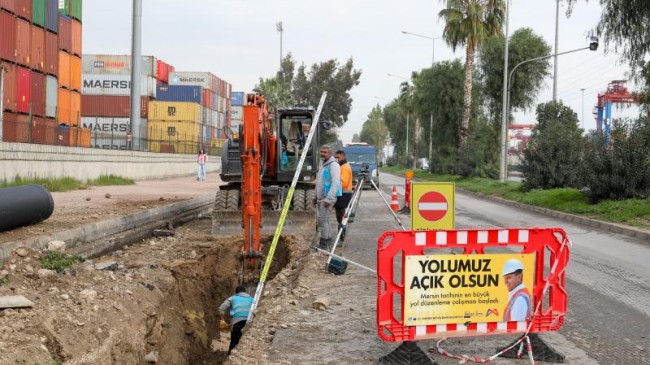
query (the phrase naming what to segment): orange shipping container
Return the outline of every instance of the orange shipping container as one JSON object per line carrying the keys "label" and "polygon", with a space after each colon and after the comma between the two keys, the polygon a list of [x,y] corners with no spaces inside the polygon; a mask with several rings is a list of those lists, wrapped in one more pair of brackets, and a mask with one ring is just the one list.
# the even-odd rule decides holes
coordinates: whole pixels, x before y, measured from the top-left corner
{"label": "orange shipping container", "polygon": [[81,115],[81,93],[73,91],[70,94],[70,103],[71,121],[71,125],[76,126],[80,125]]}
{"label": "orange shipping container", "polygon": [[58,124],[66,124],[71,125],[71,92],[68,90],[59,87],[58,92]]}
{"label": "orange shipping container", "polygon": [[76,144],[80,147],[85,147],[90,148],[91,146],[91,129],[87,128],[79,128],[78,131],[78,144]]}
{"label": "orange shipping container", "polygon": [[59,86],[64,87],[69,89],[71,87],[70,70],[71,72],[70,61],[70,54],[63,51],[59,51],[59,70],[58,74]]}
{"label": "orange shipping container", "polygon": [[82,76],[81,69],[82,61],[80,57],[74,55],[70,55],[70,87],[72,90],[81,91],[82,81]]}
{"label": "orange shipping container", "polygon": [[31,30],[31,59],[30,63],[33,69],[43,72],[45,65],[45,30],[36,26],[32,25]]}
{"label": "orange shipping container", "polygon": [[30,54],[31,50],[30,45],[31,31],[31,27],[30,23],[21,19],[16,19],[16,62],[21,65],[30,66]]}
{"label": "orange shipping container", "polygon": [[44,72],[51,75],[56,76],[58,72],[58,62],[59,52],[57,35],[49,32],[45,32],[45,60]]}
{"label": "orange shipping container", "polygon": [[5,63],[3,66],[5,69],[3,84],[4,90],[3,97],[4,101],[3,106],[6,110],[16,111],[17,106],[16,87],[16,68],[13,64]]}
{"label": "orange shipping container", "polygon": [[71,53],[81,56],[82,54],[82,25],[78,20],[72,19],[71,22]]}

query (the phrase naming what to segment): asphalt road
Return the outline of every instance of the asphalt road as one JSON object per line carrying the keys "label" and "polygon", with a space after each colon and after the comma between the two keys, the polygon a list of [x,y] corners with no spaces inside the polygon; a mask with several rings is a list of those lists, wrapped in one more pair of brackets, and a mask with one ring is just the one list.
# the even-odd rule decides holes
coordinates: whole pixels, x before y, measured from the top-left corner
{"label": "asphalt road", "polygon": [[[564,325],[558,333],[543,334],[554,346],[567,355],[569,362],[577,364],[650,364],[650,282],[650,245],[646,242],[557,219],[522,209],[480,199],[456,192],[456,228],[498,227],[560,227],[564,229],[572,243],[566,286],[569,294],[569,308]],[[382,174],[382,188],[388,195],[393,185],[398,185],[398,192],[403,192],[404,178]],[[410,224],[408,216],[402,216],[406,224]],[[391,220],[387,217],[385,221],[387,226]]]}

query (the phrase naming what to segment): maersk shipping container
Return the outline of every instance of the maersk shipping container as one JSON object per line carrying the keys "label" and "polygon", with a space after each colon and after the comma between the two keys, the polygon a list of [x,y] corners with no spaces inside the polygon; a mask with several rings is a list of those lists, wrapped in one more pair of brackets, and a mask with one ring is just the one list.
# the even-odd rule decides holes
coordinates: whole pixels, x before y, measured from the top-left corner
{"label": "maersk shipping container", "polygon": [[58,4],[58,0],[47,0],[46,5],[46,28],[52,32],[58,33],[58,23],[59,19]]}
{"label": "maersk shipping container", "polygon": [[[82,97],[82,117],[130,117],[130,96],[99,95],[84,95]],[[146,96],[142,96],[140,105],[141,111],[141,118],[148,118],[148,109],[150,98]]]}
{"label": "maersk shipping container", "polygon": [[186,102],[201,103],[202,95],[202,88],[198,86],[170,85],[158,85],[156,93],[156,99],[159,101],[177,101]]}
{"label": "maersk shipping container", "polygon": [[0,59],[9,60],[7,61],[16,62],[16,42],[17,38],[16,31],[16,18],[10,13],[0,10]]}
{"label": "maersk shipping container", "polygon": [[31,68],[43,72],[45,67],[45,30],[36,26],[31,26],[31,49],[30,62]]}
{"label": "maersk shipping container", "polygon": [[51,75],[57,75],[58,71],[59,50],[58,43],[57,35],[50,32],[45,32],[45,55],[44,59],[45,63],[44,68],[44,72]]}
{"label": "maersk shipping container", "polygon": [[31,33],[31,25],[28,21],[21,19],[16,18],[16,57],[15,62],[19,64],[24,66],[29,67],[30,63],[30,57],[31,49],[30,45]]}
{"label": "maersk shipping container", "polygon": [[45,28],[46,18],[46,0],[31,0],[32,4],[32,22],[38,25],[43,28]]}
{"label": "maersk shipping container", "polygon": [[57,79],[53,76],[48,75],[46,78],[45,103],[45,116],[49,117],[54,118],[56,117],[58,96],[58,88]]}
{"label": "maersk shipping container", "polygon": [[31,83],[30,96],[32,115],[39,116],[45,116],[46,99],[45,101],[46,83],[45,76],[39,72],[31,71]]}
{"label": "maersk shipping container", "polygon": [[216,78],[217,80],[216,76],[208,72],[184,72],[174,71],[169,74],[169,85],[189,85],[200,86],[205,89],[208,89],[215,92],[214,86],[213,88]]}
{"label": "maersk shipping container", "polygon": [[[95,74],[83,74],[82,79],[82,93],[88,95],[130,95],[131,91],[131,75],[117,75]],[[140,89],[141,93],[141,96],[148,96],[156,98],[156,82],[155,78],[148,76],[142,76]]]}
{"label": "maersk shipping container", "polygon": [[[117,118],[95,117],[84,117],[82,120],[82,127],[91,129],[91,146],[94,148],[121,150],[128,150],[128,145],[127,134],[132,127],[130,122],[130,118]],[[140,133],[140,138],[147,139],[147,134],[146,127],[147,123],[147,119],[140,119],[139,124],[144,133]]]}
{"label": "maersk shipping container", "polygon": [[[125,75],[131,75],[131,55],[112,55],[90,54],[83,54],[82,59],[82,70],[84,74],[110,74],[114,75],[118,74]],[[141,73],[147,76],[156,77],[157,65],[156,57],[151,56],[142,56]]]}
{"label": "maersk shipping container", "polygon": [[197,103],[181,102],[151,101],[149,104],[149,120],[168,121],[191,121],[200,124],[202,119],[202,109],[201,105]]}

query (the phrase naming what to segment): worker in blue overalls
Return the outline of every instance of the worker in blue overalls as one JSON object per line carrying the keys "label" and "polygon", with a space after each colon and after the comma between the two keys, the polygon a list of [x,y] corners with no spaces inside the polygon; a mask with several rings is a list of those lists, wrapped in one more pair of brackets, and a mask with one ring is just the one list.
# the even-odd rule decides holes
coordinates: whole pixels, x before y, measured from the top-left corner
{"label": "worker in blue overalls", "polygon": [[220,328],[225,328],[228,326],[225,320],[225,313],[229,311],[231,319],[230,328],[231,326],[231,339],[228,352],[229,355],[239,342],[241,338],[243,329],[246,324],[251,308],[254,299],[248,294],[243,286],[238,286],[235,291],[235,295],[228,298],[223,302],[219,308],[219,312],[221,316]]}

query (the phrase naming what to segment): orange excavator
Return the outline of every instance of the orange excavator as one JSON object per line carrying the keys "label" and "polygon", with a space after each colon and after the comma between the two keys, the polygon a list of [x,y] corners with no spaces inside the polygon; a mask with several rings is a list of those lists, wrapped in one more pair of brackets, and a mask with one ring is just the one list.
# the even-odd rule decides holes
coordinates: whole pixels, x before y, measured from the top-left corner
{"label": "orange excavator", "polygon": [[[226,184],[221,186],[216,195],[212,224],[213,234],[224,235],[240,234],[243,227],[244,235],[240,258],[241,264],[238,281],[242,285],[253,285],[257,283],[264,255],[264,247],[261,242],[261,235],[275,231],[291,182],[298,167],[298,162],[303,151],[307,153],[286,219],[284,233],[301,233],[315,229],[316,215],[311,200],[315,197],[314,182],[318,167],[317,145],[306,146],[307,135],[313,121],[314,108],[279,108],[275,113],[275,119],[271,118],[264,97],[258,94],[247,94],[243,107],[243,121],[237,133],[229,131],[229,138],[223,148],[221,159],[222,166],[220,177]],[[318,142],[318,127],[314,137]]]}

